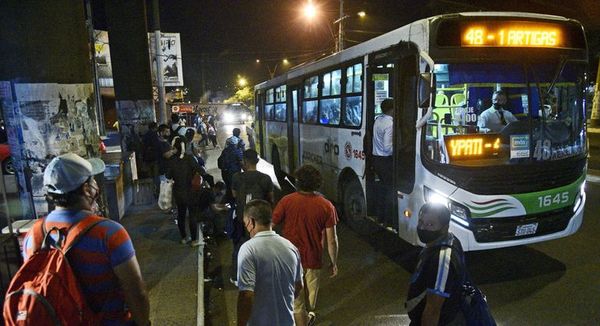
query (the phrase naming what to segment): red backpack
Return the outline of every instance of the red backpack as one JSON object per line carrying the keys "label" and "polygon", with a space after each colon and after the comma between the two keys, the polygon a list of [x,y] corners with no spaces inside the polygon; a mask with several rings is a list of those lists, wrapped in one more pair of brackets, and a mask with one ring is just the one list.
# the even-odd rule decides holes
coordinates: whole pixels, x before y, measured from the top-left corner
{"label": "red backpack", "polygon": [[[5,299],[3,314],[6,325],[98,325],[100,321],[100,315],[94,313],[87,304],[77,279],[68,261],[66,254],[87,232],[105,219],[89,216],[73,225],[67,230],[54,227],[47,232],[43,218],[32,227],[32,236],[34,252],[14,276],[8,289]],[[58,232],[58,239],[53,243],[49,241],[50,234],[54,231]]]}

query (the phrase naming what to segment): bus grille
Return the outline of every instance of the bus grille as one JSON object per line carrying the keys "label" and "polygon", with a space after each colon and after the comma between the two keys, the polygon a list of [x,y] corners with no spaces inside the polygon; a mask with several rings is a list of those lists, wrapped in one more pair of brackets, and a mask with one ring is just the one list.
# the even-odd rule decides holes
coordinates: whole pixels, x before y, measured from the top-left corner
{"label": "bus grille", "polygon": [[[573,216],[572,205],[565,208],[533,215],[499,218],[471,219],[471,229],[477,242],[483,243],[501,241],[506,241],[522,239],[555,233],[562,231],[567,227],[571,217]],[[531,235],[515,236],[517,226],[533,223],[538,222],[537,232]]]}

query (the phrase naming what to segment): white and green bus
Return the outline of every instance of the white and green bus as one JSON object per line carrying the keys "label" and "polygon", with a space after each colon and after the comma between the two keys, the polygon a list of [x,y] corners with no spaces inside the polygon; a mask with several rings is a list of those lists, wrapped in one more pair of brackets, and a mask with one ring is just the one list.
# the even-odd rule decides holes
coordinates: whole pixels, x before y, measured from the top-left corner
{"label": "white and green bus", "polygon": [[[459,237],[465,250],[480,250],[527,244],[564,237],[575,233],[582,223],[585,194],[584,190],[587,159],[584,92],[588,54],[583,28],[577,21],[557,16],[510,12],[479,12],[442,15],[418,21],[317,61],[298,66],[285,74],[255,86],[256,126],[261,156],[272,164],[281,179],[306,162],[318,166],[324,177],[323,194],[337,203],[348,223],[359,232],[372,229],[377,200],[373,197],[379,181],[371,171],[369,150],[374,119],[380,112],[379,105],[384,98],[393,98],[395,105],[393,148],[394,201],[390,203],[395,213],[393,231],[409,243],[419,244],[416,232],[419,207],[429,200],[445,202],[452,212],[451,231]],[[492,94],[501,89],[508,95],[508,109],[517,119],[498,130],[477,127],[481,113],[490,107]]]}

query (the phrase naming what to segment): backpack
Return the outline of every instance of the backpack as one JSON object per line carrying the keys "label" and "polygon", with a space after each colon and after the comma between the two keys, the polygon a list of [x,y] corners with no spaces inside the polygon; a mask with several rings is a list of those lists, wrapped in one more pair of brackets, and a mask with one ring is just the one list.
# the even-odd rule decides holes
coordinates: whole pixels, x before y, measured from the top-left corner
{"label": "backpack", "polygon": [[[66,254],[82,237],[96,225],[106,219],[91,218],[89,216],[71,226],[66,235],[64,233],[65,229],[53,228],[47,232],[45,226],[45,219],[42,219],[33,226],[32,233],[34,252],[18,271],[13,278],[7,291],[4,305],[3,314],[6,325],[96,325],[100,323],[101,316],[93,312],[87,304],[79,283],[68,261]],[[49,241],[50,235],[55,230],[58,234],[57,242]]]}

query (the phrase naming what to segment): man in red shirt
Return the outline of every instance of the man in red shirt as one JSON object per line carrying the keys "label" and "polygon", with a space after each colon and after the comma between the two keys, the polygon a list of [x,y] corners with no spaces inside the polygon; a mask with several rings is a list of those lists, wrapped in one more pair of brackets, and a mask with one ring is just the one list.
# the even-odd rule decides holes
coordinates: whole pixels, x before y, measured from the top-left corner
{"label": "man in red shirt", "polygon": [[[338,248],[338,241],[336,231],[336,226],[338,219],[335,208],[332,203],[317,192],[322,182],[321,173],[311,165],[304,165],[295,172],[297,191],[282,198],[273,211],[273,225],[283,224],[282,230],[283,236],[299,249],[302,265],[304,272],[305,286],[294,302],[294,317],[297,325],[313,325],[315,321],[315,315],[314,311],[319,287],[320,270],[322,266],[323,243],[327,243],[328,252],[331,262],[330,267],[331,277],[335,277],[338,272],[337,262]],[[322,240],[324,235],[326,241]]]}

